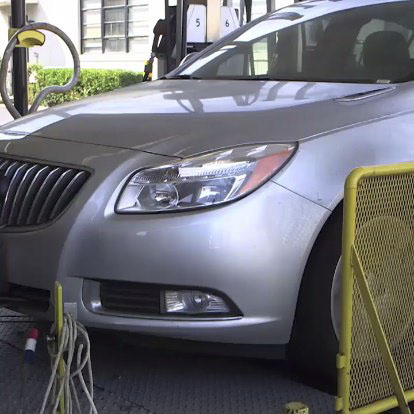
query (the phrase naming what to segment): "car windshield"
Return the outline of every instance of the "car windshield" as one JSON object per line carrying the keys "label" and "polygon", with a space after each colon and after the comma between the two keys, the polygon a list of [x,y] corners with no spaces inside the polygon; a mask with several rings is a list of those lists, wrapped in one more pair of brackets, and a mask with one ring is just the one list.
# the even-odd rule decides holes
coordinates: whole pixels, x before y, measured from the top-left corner
{"label": "car windshield", "polygon": [[185,64],[174,76],[189,79],[273,80],[328,82],[377,83],[394,83],[412,80],[414,71],[414,1],[402,1],[355,8],[309,18],[305,5],[312,9],[311,2],[286,8],[270,14],[246,27],[235,32],[223,41],[205,51],[200,57]]}

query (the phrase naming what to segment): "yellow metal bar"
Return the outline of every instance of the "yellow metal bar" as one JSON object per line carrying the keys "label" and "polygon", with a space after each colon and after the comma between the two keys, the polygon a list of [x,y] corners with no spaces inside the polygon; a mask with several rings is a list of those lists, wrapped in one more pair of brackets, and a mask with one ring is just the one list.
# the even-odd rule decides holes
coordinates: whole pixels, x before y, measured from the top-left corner
{"label": "yellow metal bar", "polygon": [[405,163],[400,163],[389,165],[385,165],[366,167],[360,167],[355,169],[348,177],[346,185],[346,190],[351,188],[356,189],[359,181],[363,178],[379,176],[391,176],[403,174],[412,174],[414,171],[414,162],[407,162]]}
{"label": "yellow metal bar", "polygon": [[[43,33],[37,30],[27,30],[22,32],[17,36],[18,42],[16,47],[28,48],[36,46],[41,46],[45,43],[46,37]],[[12,38],[19,29],[15,28],[9,28],[8,33],[8,41]]]}
{"label": "yellow metal bar", "polygon": [[[55,284],[55,323],[57,338],[57,348],[59,349],[61,342],[64,321],[63,314],[64,311],[63,306],[63,292],[61,284],[57,281]],[[59,362],[58,369],[58,373],[62,381],[65,373],[65,366],[63,358]],[[60,398],[59,409],[59,414],[65,414],[65,403],[64,392]]]}
{"label": "yellow metal bar", "polygon": [[18,43],[19,44],[15,47],[21,47],[28,48],[36,46],[43,46],[43,43],[44,45],[46,39],[45,35],[41,32],[36,30],[27,30],[17,35]]}
{"label": "yellow metal bar", "polygon": [[[341,306],[342,312],[339,353],[337,358],[338,380],[338,390],[336,402],[336,410],[343,414],[377,414],[400,406],[402,413],[410,413],[407,401],[414,401],[414,389],[404,392],[387,340],[368,286],[360,262],[354,258],[353,246],[356,236],[357,220],[362,220],[359,216],[360,211],[363,206],[357,206],[357,197],[363,197],[360,202],[365,204],[370,195],[366,193],[370,187],[366,185],[370,178],[384,177],[384,186],[387,178],[395,180],[398,175],[414,176],[414,162],[383,166],[362,167],[355,170],[349,175],[345,186],[342,261],[341,298]],[[355,280],[358,284],[358,288],[364,308],[368,315],[369,322],[373,327],[374,336],[378,345],[379,354],[384,359],[385,367],[389,375],[383,381],[390,380],[395,395],[363,406],[353,406],[351,411],[351,402],[355,396],[351,396],[351,364],[353,360],[352,338],[353,332],[353,319],[355,292],[353,292]],[[377,196],[376,203],[380,202]],[[384,213],[380,213],[380,219]],[[352,267],[354,261],[356,265]]]}
{"label": "yellow metal bar", "polygon": [[380,351],[382,356],[396,396],[400,410],[402,414],[411,414],[401,381],[399,377],[397,369],[383,328],[374,302],[365,277],[361,262],[353,245],[352,247],[352,263],[354,272],[363,301]]}
{"label": "yellow metal bar", "polygon": [[[398,402],[397,397],[393,396],[388,398],[368,405],[364,407],[353,410],[351,414],[374,414],[383,413],[387,411],[398,407]],[[408,401],[414,401],[414,390],[404,392]]]}
{"label": "yellow metal bar", "polygon": [[342,262],[341,295],[341,313],[342,311],[339,351],[337,361],[341,361],[338,365],[338,396],[336,404],[337,411],[346,414],[350,414],[350,379],[351,363],[350,359],[351,351],[352,311],[353,283],[353,277],[351,263],[351,247],[354,241],[355,235],[356,202],[357,192],[357,184],[363,171],[364,170],[358,169],[353,171],[346,181],[345,188],[343,228],[342,253],[343,257]]}
{"label": "yellow metal bar", "polygon": [[309,407],[305,404],[301,402],[292,402],[285,405],[285,414],[310,414]]}

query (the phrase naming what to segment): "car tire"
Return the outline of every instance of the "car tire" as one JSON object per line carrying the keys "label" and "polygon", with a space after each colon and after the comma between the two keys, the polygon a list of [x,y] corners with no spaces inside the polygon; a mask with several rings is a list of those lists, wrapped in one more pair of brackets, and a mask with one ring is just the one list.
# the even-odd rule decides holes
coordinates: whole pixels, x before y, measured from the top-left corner
{"label": "car tire", "polygon": [[312,250],[304,273],[299,294],[294,324],[288,350],[288,357],[290,362],[300,374],[305,376],[312,384],[325,391],[332,393],[336,392],[336,355],[338,351],[338,340],[333,326],[331,307],[331,294],[334,275],[341,256],[342,242],[342,230],[343,210],[341,204],[331,215],[322,229]]}

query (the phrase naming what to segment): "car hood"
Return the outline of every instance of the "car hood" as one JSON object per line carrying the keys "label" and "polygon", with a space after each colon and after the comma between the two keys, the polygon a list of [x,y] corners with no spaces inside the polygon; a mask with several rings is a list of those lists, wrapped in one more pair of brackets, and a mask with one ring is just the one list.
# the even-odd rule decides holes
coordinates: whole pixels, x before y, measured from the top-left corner
{"label": "car hood", "polygon": [[18,134],[28,140],[31,136],[131,149],[172,156],[183,157],[215,149],[248,143],[283,142],[295,142],[323,133],[383,115],[393,110],[392,105],[377,105],[373,102],[361,111],[360,106],[339,102],[334,99],[387,87],[376,85],[260,81],[162,80],[146,84],[137,85],[84,100],[52,108],[7,124],[1,128],[0,132]]}

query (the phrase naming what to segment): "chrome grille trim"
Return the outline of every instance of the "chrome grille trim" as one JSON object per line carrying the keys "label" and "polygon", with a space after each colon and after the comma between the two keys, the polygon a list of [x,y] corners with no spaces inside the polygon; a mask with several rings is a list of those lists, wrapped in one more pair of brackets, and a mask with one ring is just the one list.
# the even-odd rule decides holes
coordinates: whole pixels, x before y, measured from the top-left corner
{"label": "chrome grille trim", "polygon": [[61,194],[56,203],[51,213],[50,218],[52,220],[54,220],[77,193],[89,177],[89,173],[83,171],[79,171],[74,177]]}
{"label": "chrome grille trim", "polygon": [[73,168],[12,159],[0,158],[0,227],[17,227],[43,225],[55,219],[63,212],[79,191],[89,177],[89,172]]}

